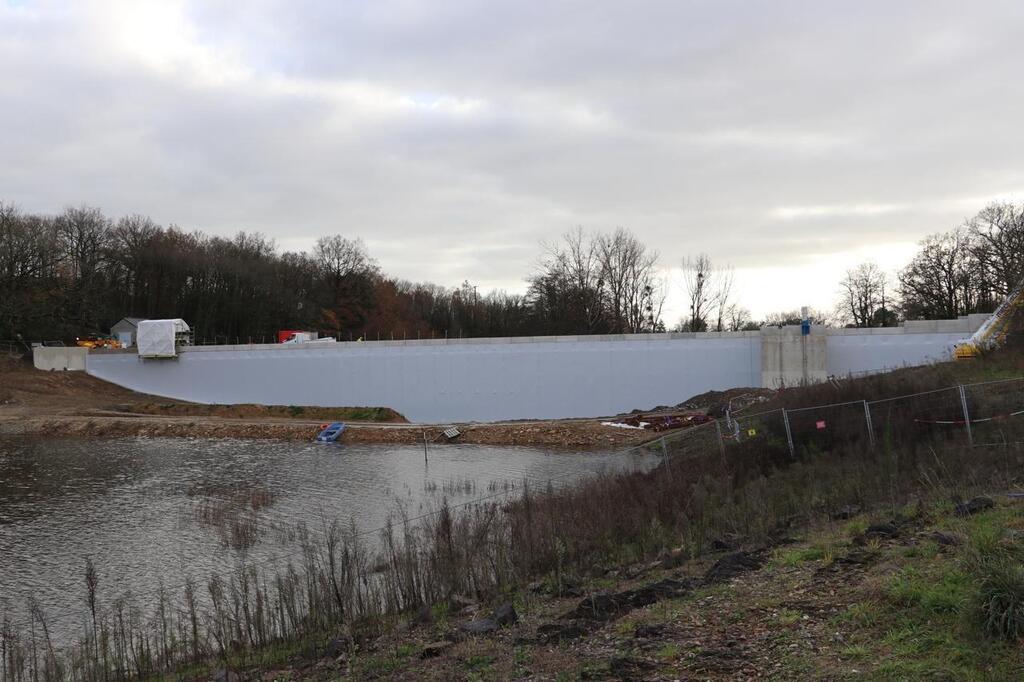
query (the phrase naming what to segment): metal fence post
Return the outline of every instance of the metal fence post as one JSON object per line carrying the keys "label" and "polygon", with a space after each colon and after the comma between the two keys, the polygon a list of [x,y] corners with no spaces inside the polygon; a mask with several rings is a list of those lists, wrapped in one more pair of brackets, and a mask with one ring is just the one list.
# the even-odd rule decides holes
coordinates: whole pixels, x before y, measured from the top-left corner
{"label": "metal fence post", "polygon": [[875,447],[875,439],[869,404],[865,399],[863,402],[866,422],[869,438],[869,442],[872,449]]}
{"label": "metal fence post", "polygon": [[725,450],[724,441],[719,420],[715,418],[714,422],[716,426],[716,430],[720,449],[721,456],[725,459]]}
{"label": "metal fence post", "polygon": [[782,408],[782,414],[788,445],[791,456],[795,456],[795,450],[789,421],[787,412],[785,408]]}
{"label": "metal fence post", "polygon": [[959,390],[964,419],[965,427],[969,445],[973,447],[974,443],[973,438],[970,415],[966,398],[965,388],[964,385],[960,385]]}

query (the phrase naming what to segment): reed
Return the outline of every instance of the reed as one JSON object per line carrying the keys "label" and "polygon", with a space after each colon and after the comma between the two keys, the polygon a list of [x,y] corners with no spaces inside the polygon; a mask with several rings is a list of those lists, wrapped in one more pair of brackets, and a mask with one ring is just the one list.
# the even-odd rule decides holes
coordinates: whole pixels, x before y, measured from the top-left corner
{"label": "reed", "polygon": [[[84,562],[83,593],[87,610],[82,629],[71,645],[55,648],[45,612],[35,603],[28,624],[0,620],[1,681],[73,679],[98,680],[165,675],[217,662],[257,666],[267,651],[300,643],[316,647],[340,635],[354,644],[387,628],[399,614],[455,602],[460,596],[488,600],[542,576],[559,583],[626,562],[647,561],[680,546],[689,555],[701,554],[715,538],[738,535],[754,542],[777,536],[798,520],[831,515],[847,506],[901,505],[914,496],[964,495],[1006,484],[1024,461],[1020,449],[970,449],[943,444],[910,450],[845,448],[788,457],[736,445],[726,457],[668,458],[652,471],[602,474],[564,490],[517,483],[518,496],[453,507],[444,496],[428,516],[415,519],[399,508],[376,539],[360,535],[352,524],[325,518],[313,529],[300,525],[287,531],[299,549],[284,566],[263,566],[244,561],[231,571],[172,587],[160,585],[155,599],[120,593],[100,583],[90,560]],[[270,499],[250,496],[238,506],[250,513]],[[221,523],[220,508],[199,507],[201,518]]]}

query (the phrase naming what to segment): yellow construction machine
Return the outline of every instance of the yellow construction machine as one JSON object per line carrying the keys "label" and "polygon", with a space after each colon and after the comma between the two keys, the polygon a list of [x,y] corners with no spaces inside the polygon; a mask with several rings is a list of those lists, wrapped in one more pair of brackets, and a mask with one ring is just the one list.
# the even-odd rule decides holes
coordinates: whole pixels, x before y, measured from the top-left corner
{"label": "yellow construction machine", "polygon": [[953,355],[956,360],[974,359],[984,351],[999,347],[1003,343],[1010,332],[1013,320],[1024,310],[1024,277],[1010,292],[1006,299],[969,339],[965,339],[954,346]]}
{"label": "yellow construction machine", "polygon": [[77,346],[92,349],[98,348],[119,349],[122,347],[120,342],[112,337],[103,335],[93,335],[95,336],[76,337],[75,341]]}

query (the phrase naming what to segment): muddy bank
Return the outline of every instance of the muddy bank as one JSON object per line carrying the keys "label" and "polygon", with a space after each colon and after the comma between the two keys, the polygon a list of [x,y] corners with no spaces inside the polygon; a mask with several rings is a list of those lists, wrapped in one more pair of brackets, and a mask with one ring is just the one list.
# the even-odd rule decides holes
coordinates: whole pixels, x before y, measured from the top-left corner
{"label": "muddy bank", "polygon": [[[283,420],[240,420],[205,417],[158,418],[146,415],[134,416],[101,414],[55,415],[6,415],[0,409],[0,435],[93,437],[100,438],[142,436],[147,437],[236,438],[311,441],[319,431],[321,424],[314,422]],[[617,449],[640,443],[654,435],[645,432],[611,428],[589,421],[533,422],[501,424],[457,425],[462,433],[456,442],[486,445],[516,445],[571,449]],[[422,444],[425,435],[428,443],[441,441],[443,426],[357,424],[350,424],[343,437],[343,442],[367,444]]]}
{"label": "muddy bank", "polygon": [[[0,435],[95,437],[174,437],[267,439],[291,441],[312,441],[323,422],[340,420],[350,424],[343,438],[344,442],[375,444],[415,444],[439,441],[444,425],[409,425],[403,416],[386,407],[345,407],[333,408],[245,405],[200,405],[132,392],[79,372],[45,372],[34,369],[31,364],[4,357],[0,359]],[[601,426],[597,420],[554,421],[464,425],[456,424],[463,434],[457,442],[486,445],[516,445],[571,449],[618,449],[642,442],[655,434]]]}

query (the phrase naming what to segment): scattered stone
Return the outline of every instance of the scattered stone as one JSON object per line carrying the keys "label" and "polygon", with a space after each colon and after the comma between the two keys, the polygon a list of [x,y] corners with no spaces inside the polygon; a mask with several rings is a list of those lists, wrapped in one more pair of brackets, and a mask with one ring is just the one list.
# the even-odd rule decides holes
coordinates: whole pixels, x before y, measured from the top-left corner
{"label": "scattered stone", "polygon": [[634,637],[640,639],[655,639],[661,637],[665,629],[665,624],[643,624],[637,626],[634,632]]}
{"label": "scattered stone", "polygon": [[653,667],[651,663],[630,657],[614,657],[609,660],[609,672],[614,676],[622,680],[628,680],[635,679],[645,671],[649,670]]}
{"label": "scattered stone", "polygon": [[957,516],[969,516],[994,507],[995,503],[990,497],[980,496],[972,499],[965,503],[956,504],[954,511]]}
{"label": "scattered stone", "polygon": [[519,619],[518,615],[514,608],[511,604],[507,603],[500,606],[491,614],[490,618],[500,626],[507,626],[517,623]]}
{"label": "scattered stone", "polygon": [[349,648],[349,643],[346,639],[340,638],[334,638],[327,643],[324,650],[325,657],[335,659],[345,654]]}
{"label": "scattered stone", "polygon": [[879,540],[895,538],[899,535],[899,527],[895,521],[872,524],[861,534],[852,540],[855,545],[864,546],[870,539]]}
{"label": "scattered stone", "polygon": [[539,639],[545,642],[559,642],[577,639],[587,634],[590,630],[584,627],[581,623],[573,622],[568,624],[554,623],[544,624],[538,627],[536,632]]}
{"label": "scattered stone", "polygon": [[929,535],[929,539],[930,539],[940,545],[951,546],[959,545],[961,541],[959,537],[953,534],[942,531],[935,531]]}
{"label": "scattered stone", "polygon": [[669,569],[677,568],[683,565],[687,560],[687,555],[683,548],[676,548],[662,554],[657,563],[660,568]]}
{"label": "scattered stone", "polygon": [[489,618],[483,618],[462,624],[458,629],[467,634],[478,636],[493,633],[499,629],[498,623]]}
{"label": "scattered stone", "polygon": [[691,582],[684,582],[672,579],[664,580],[642,587],[613,594],[599,593],[585,597],[573,610],[563,615],[562,619],[573,620],[607,620],[615,617],[623,612],[649,605],[665,599],[681,597],[690,592],[693,586]]}
{"label": "scattered stone", "polygon": [[214,673],[212,678],[213,682],[241,682],[241,678],[239,674],[229,669],[220,669]]}
{"label": "scattered stone", "polygon": [[585,597],[573,610],[562,616],[563,619],[608,619],[625,608],[625,600],[620,599],[615,595],[604,593],[597,593]]}
{"label": "scattered stone", "polygon": [[710,544],[711,550],[715,552],[722,551],[731,551],[737,549],[743,542],[744,538],[737,534],[727,533],[713,540]]}
{"label": "scattered stone", "polygon": [[428,644],[424,646],[420,653],[420,658],[425,659],[432,658],[440,655],[452,646],[453,646],[453,642],[446,640],[440,640]]}
{"label": "scattered stone", "polygon": [[888,537],[896,537],[899,533],[899,526],[893,521],[882,523],[872,524],[866,529],[864,534],[867,536]]}
{"label": "scattered stone", "polygon": [[724,582],[744,573],[758,569],[764,564],[765,560],[761,552],[753,553],[740,551],[725,555],[716,562],[705,574],[705,580],[709,583],[717,583]]}

